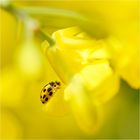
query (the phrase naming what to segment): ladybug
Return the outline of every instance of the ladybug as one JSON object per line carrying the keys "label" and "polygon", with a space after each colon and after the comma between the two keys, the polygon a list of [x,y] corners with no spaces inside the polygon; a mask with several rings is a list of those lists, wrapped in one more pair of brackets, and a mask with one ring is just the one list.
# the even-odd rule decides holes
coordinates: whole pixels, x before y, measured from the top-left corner
{"label": "ladybug", "polygon": [[41,91],[40,98],[41,102],[44,104],[48,102],[56,92],[59,88],[60,90],[61,83],[57,81],[53,82],[50,82],[46,85],[45,85]]}

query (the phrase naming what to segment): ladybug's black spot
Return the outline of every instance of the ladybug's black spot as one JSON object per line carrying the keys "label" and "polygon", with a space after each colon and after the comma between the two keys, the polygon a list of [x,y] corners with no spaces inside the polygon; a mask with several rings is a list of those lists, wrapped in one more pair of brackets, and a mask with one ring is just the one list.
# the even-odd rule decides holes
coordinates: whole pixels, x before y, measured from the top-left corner
{"label": "ladybug's black spot", "polygon": [[47,95],[43,95],[43,100],[46,96]]}
{"label": "ladybug's black spot", "polygon": [[45,101],[48,101],[48,98],[46,98]]}
{"label": "ladybug's black spot", "polygon": [[45,102],[42,101],[43,105]]}
{"label": "ladybug's black spot", "polygon": [[42,96],[39,97],[42,98]]}
{"label": "ladybug's black spot", "polygon": [[52,89],[53,88],[48,88],[47,90],[49,93]]}
{"label": "ladybug's black spot", "polygon": [[53,93],[54,92],[50,92],[49,95],[51,96]]}
{"label": "ladybug's black spot", "polygon": [[47,90],[45,89],[42,91],[45,92]]}

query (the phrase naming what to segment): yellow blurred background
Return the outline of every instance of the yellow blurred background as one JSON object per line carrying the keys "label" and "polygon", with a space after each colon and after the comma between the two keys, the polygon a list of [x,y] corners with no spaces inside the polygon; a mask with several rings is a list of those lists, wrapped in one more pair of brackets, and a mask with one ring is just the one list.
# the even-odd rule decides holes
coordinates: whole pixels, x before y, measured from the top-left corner
{"label": "yellow blurred background", "polygon": [[[68,84],[68,82],[64,82],[62,81],[64,76],[62,73],[58,74],[57,71],[59,66],[53,69],[44,53],[42,49],[42,42],[44,41],[34,34],[32,33],[34,29],[32,23],[25,32],[24,20],[30,20],[30,18],[24,19],[24,16],[19,18],[11,11],[2,7],[6,2],[3,1],[0,11],[0,29],[1,35],[0,39],[1,55],[1,76],[0,81],[1,85],[0,98],[1,111],[0,128],[0,139],[90,139],[96,138],[101,139],[139,139],[139,87],[140,89],[139,80],[139,62],[138,58],[139,50],[138,45],[139,39],[139,35],[138,31],[139,27],[139,9],[137,0],[126,0],[118,1],[120,0],[86,1],[81,0],[61,1],[51,1],[47,0],[41,1],[37,1],[12,0],[8,2],[20,11],[20,10],[28,8],[37,7],[43,8],[47,7],[55,9],[56,8],[73,11],[82,15],[93,21],[99,20],[100,27],[96,28],[90,25],[88,28],[94,31],[94,28],[98,33],[99,28],[102,27],[108,32],[109,36],[117,38],[116,46],[119,47],[118,42],[124,47],[120,55],[114,55],[113,61],[115,69],[121,78],[119,91],[101,107],[101,116],[102,118],[101,125],[96,132],[92,131],[89,133],[84,124],[79,124],[80,118],[75,113],[78,109],[73,113],[71,106],[64,98],[64,91]],[[72,26],[76,26],[81,25],[81,23],[71,22],[71,19],[60,18],[58,13],[54,16],[31,12],[27,10],[27,14],[41,26],[43,31],[51,36],[54,31]],[[47,109],[40,103],[40,92],[43,86],[49,82],[59,80],[63,83],[62,88],[54,99],[50,103]],[[54,65],[57,64],[61,66],[61,62],[54,55],[52,59],[54,61]],[[86,120],[86,112],[84,112],[85,118]],[[118,51],[117,47],[113,50]],[[124,63],[128,63],[129,64],[124,66]],[[110,43],[114,43],[111,39]],[[71,67],[68,71],[71,71]],[[95,35],[94,38],[97,40]]]}

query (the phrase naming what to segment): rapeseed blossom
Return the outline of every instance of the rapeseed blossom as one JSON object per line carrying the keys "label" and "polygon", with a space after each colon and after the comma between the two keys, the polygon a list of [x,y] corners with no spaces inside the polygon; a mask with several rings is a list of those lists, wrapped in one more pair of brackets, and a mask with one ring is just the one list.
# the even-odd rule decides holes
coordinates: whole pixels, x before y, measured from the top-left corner
{"label": "rapeseed blossom", "polygon": [[[132,60],[130,54],[131,52],[133,56],[133,52],[125,49],[127,52],[123,50],[124,46],[116,39],[112,37],[109,37],[105,39],[100,39],[98,40],[81,31],[78,27],[72,27],[56,31],[52,36],[56,42],[54,46],[48,46],[48,44],[44,42],[44,48],[46,49],[45,53],[50,63],[62,81],[65,85],[64,94],[64,99],[69,102],[75,116],[81,128],[89,132],[93,132],[99,124],[101,116],[100,111],[101,106],[118,93],[119,87],[120,79],[125,78],[122,74],[126,75],[127,73],[124,69],[130,65]],[[138,69],[134,67],[132,72],[132,76],[126,80],[131,86],[135,88],[139,88],[138,77]],[[117,57],[118,56],[122,57],[121,60]],[[130,83],[129,80],[134,82]]]}
{"label": "rapeseed blossom", "polygon": [[[138,21],[138,9],[137,2],[123,2],[80,1],[61,2],[38,1],[33,3],[19,2],[13,2],[15,7],[0,8],[3,20],[0,23],[0,29],[2,33],[2,48],[1,63],[2,75],[0,80],[2,87],[0,95],[2,108],[1,126],[2,134],[1,138],[23,138],[37,138],[41,139],[72,138],[111,138],[137,138],[138,132],[138,128],[137,124],[138,120],[138,111],[137,107],[138,103],[137,94],[140,87],[139,72]],[[54,97],[46,104],[41,104],[39,97],[42,87],[51,81],[59,80],[63,84]],[[34,19],[39,23],[34,29]],[[41,29],[45,34],[39,34]],[[127,84],[121,84],[123,79]],[[74,12],[81,13],[79,19],[79,15]],[[47,36],[47,34],[52,34],[52,36]],[[42,47],[44,52],[40,51]],[[46,4],[46,8],[42,7]],[[35,4],[37,7],[31,6]],[[72,9],[68,11],[65,9]],[[110,107],[108,110],[106,106]],[[60,9],[55,8],[58,6]],[[130,127],[127,127],[128,123]]]}

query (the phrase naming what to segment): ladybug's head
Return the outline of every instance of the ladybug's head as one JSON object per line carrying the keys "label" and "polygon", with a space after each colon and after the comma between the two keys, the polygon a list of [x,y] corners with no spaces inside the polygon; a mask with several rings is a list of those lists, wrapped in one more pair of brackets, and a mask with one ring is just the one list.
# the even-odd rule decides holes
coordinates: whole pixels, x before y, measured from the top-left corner
{"label": "ladybug's head", "polygon": [[57,89],[59,89],[61,85],[61,83],[57,81],[55,81],[53,87]]}

